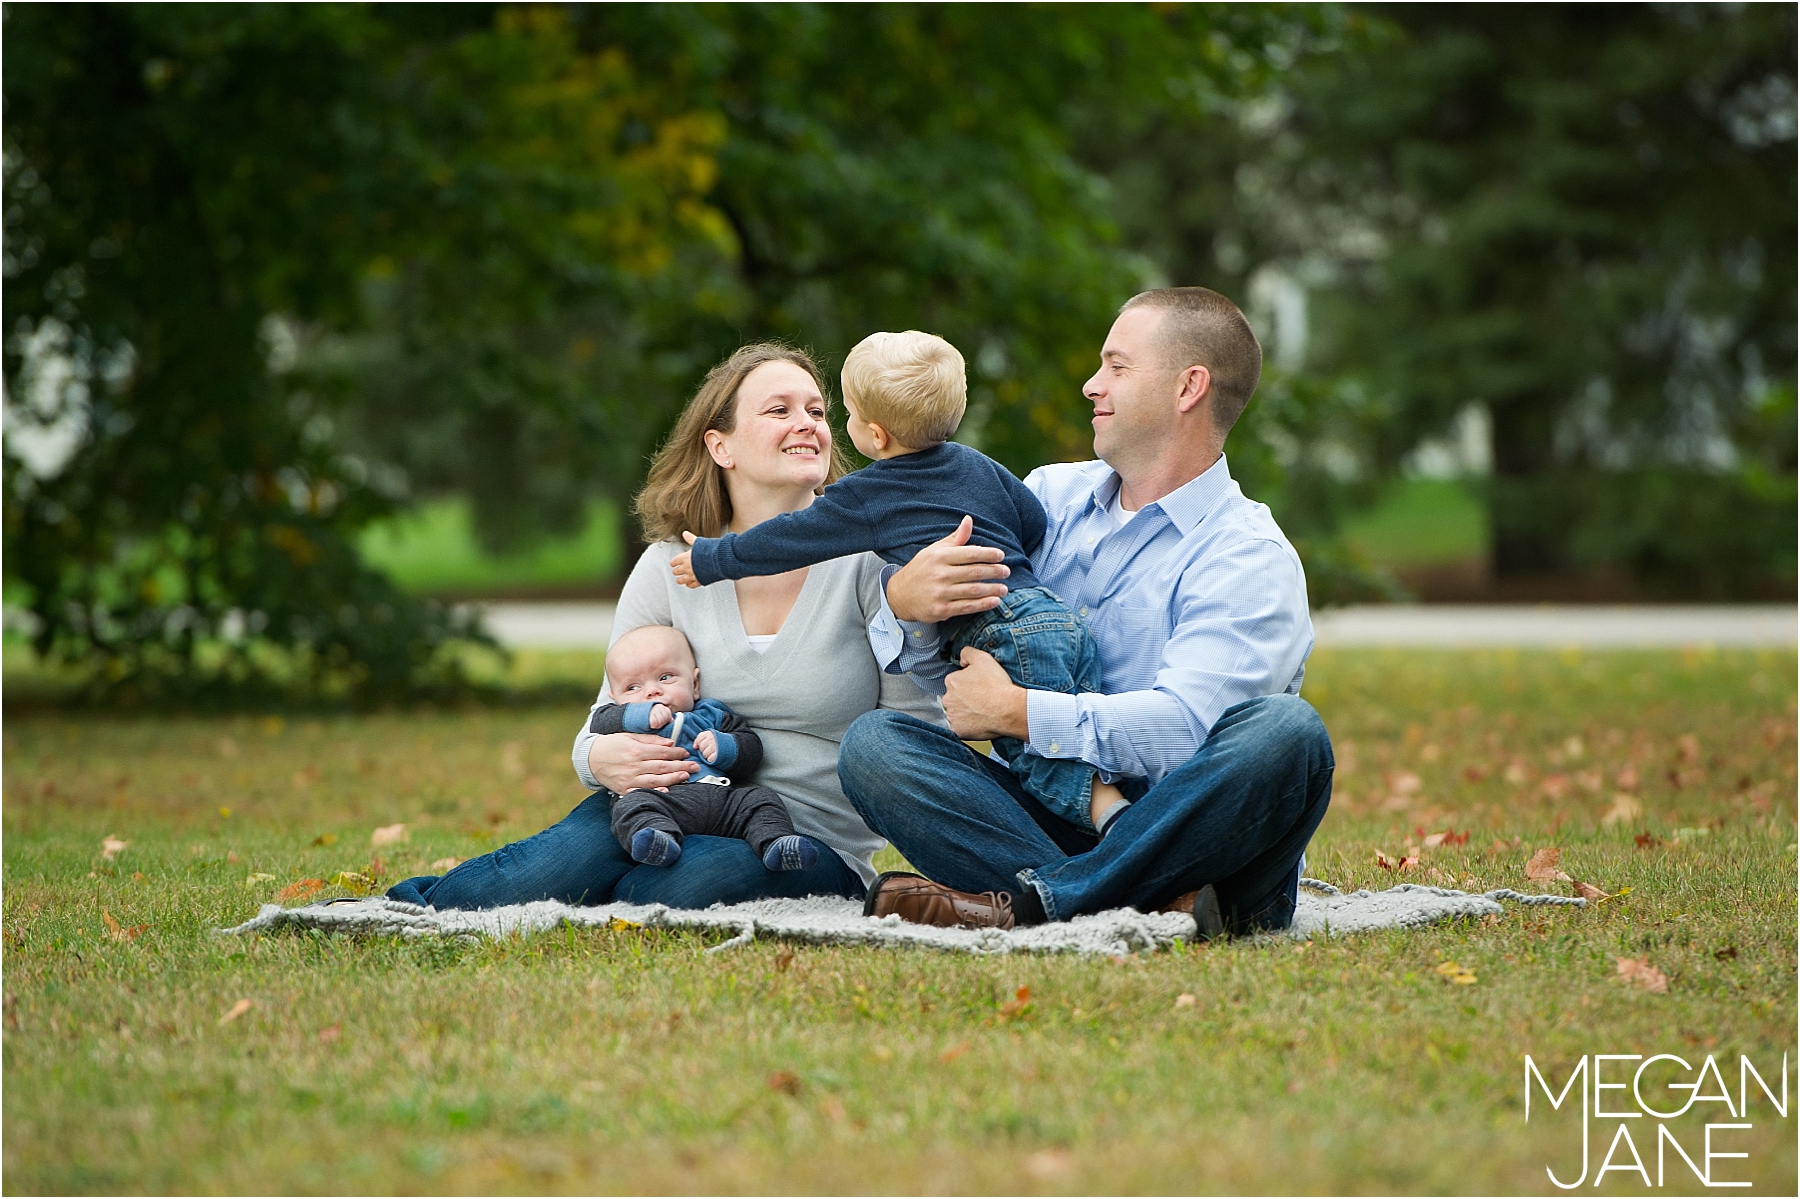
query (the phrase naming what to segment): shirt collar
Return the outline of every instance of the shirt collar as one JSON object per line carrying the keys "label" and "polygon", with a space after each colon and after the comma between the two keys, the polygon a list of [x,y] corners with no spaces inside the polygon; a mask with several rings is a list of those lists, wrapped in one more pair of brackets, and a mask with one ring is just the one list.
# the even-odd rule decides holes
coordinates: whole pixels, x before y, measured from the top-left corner
{"label": "shirt collar", "polygon": [[[1221,455],[1217,462],[1200,475],[1153,503],[1170,521],[1184,537],[1222,502],[1234,485],[1225,456]],[[1123,484],[1117,472],[1108,470],[1093,492],[1093,502],[1098,509],[1105,511]]]}

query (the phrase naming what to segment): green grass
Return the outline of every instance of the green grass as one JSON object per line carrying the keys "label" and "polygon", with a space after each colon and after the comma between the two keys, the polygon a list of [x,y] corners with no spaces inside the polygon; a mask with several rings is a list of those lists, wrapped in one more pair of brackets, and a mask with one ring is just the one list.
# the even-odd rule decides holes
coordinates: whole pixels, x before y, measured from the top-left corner
{"label": "green grass", "polygon": [[620,570],[622,552],[616,511],[609,503],[592,504],[585,527],[575,536],[550,539],[517,554],[494,556],[483,551],[475,539],[467,500],[454,498],[428,502],[409,512],[366,528],[358,544],[366,562],[387,572],[403,589],[420,594],[479,594],[505,591],[568,590],[607,582]]}
{"label": "green grass", "polygon": [[[1294,944],[1250,939],[1121,962],[760,945],[707,957],[698,936],[597,929],[473,944],[292,935],[220,940],[208,930],[244,919],[286,882],[354,870],[399,876],[536,831],[578,799],[565,756],[579,711],[542,708],[307,718],[13,717],[4,728],[4,1185],[7,1193],[484,1191],[1551,1192],[1542,1169],[1579,1157],[1572,1126],[1521,1118],[1522,1055],[1565,1075],[1583,1053],[1715,1053],[1736,1087],[1736,1053],[1766,1068],[1795,1049],[1795,657],[1792,653],[1592,654],[1333,652],[1316,655],[1306,688],[1334,733],[1341,769],[1337,796],[1313,846],[1311,872],[1345,888],[1392,884],[1374,853],[1401,854],[1426,831],[1469,831],[1467,844],[1425,852],[1414,879],[1534,890],[1523,869],[1533,849],[1560,845],[1568,872],[1624,897],[1587,910],[1516,909],[1504,920]],[[1791,1195],[1797,1183],[1794,1126],[1761,1106],[1720,1174]],[[1672,980],[1665,995],[1621,983],[1615,958],[1647,958]],[[1642,815],[1608,828],[1601,819],[1622,791],[1636,796]],[[404,820],[411,840],[373,851],[371,829]],[[1452,986],[1435,968],[1450,960],[1476,973],[1474,985]],[[1674,1123],[1691,1152],[1701,1133],[1693,1112]],[[557,659],[538,668],[578,673],[593,663]],[[100,852],[108,834],[130,843],[110,862]],[[1605,1190],[1637,1192],[1642,1183],[1614,1174]],[[1596,1123],[1596,1167],[1614,1126]],[[1698,1189],[1677,1161],[1671,1188]]]}
{"label": "green grass", "polygon": [[1378,565],[1393,568],[1461,562],[1482,557],[1488,552],[1487,513],[1467,484],[1454,480],[1410,479],[1396,482],[1377,505],[1346,520],[1346,538]]}

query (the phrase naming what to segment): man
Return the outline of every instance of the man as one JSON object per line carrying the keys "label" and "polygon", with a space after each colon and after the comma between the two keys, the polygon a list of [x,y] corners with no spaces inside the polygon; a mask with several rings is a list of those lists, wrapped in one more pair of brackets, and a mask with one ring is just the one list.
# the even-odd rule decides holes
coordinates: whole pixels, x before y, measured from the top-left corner
{"label": "man", "polygon": [[[1127,302],[1105,340],[1099,369],[1087,383],[1097,461],[1042,467],[1025,480],[1047,510],[1049,529],[1031,564],[1037,576],[1087,618],[1100,649],[1105,694],[1069,695],[1017,687],[987,653],[966,649],[958,671],[940,659],[935,622],[993,607],[1005,591],[1000,551],[967,545],[969,523],[888,576],[886,612],[870,628],[871,643],[888,669],[944,676],[944,707],[953,733],[884,709],[857,718],[842,743],[838,767],[844,789],[868,824],[929,876],[886,874],[871,889],[867,911],[929,923],[1008,927],[1130,905],[1146,911],[1198,893],[1195,915],[1203,933],[1284,927],[1292,920],[1302,853],[1328,805],[1334,757],[1322,723],[1298,693],[1313,639],[1301,563],[1265,507],[1243,498],[1223,458],[1224,441],[1261,377],[1261,349],[1239,309],[1219,293],[1192,287],[1148,291]],[[1024,792],[1006,769],[962,743],[1003,736],[1019,738],[1041,755],[1086,760],[1129,802],[1096,787],[1094,833],[1058,819]]]}

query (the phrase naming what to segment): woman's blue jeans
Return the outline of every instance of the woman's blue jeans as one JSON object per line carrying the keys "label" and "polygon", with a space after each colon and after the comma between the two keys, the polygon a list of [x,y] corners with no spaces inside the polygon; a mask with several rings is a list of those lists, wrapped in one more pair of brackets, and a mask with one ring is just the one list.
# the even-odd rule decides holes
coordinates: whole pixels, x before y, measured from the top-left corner
{"label": "woman's blue jeans", "polygon": [[778,872],[768,870],[743,840],[703,836],[684,837],[681,856],[673,866],[653,867],[634,862],[613,836],[610,827],[610,792],[594,792],[557,824],[535,835],[460,864],[442,877],[422,876],[403,880],[388,890],[387,898],[442,909],[482,909],[548,899],[579,905],[625,902],[695,909],[762,898],[828,895],[861,898],[866,890],[861,879],[837,853],[815,840],[819,862],[809,870]]}
{"label": "woman's blue jeans", "polygon": [[1129,905],[1145,911],[1211,883],[1232,930],[1287,927],[1295,909],[1301,856],[1329,803],[1334,761],[1326,729],[1309,703],[1291,695],[1252,698],[1225,711],[1195,757],[1149,788],[1123,787],[1136,802],[1110,824],[1104,840],[1054,815],[1030,796],[1006,768],[969,750],[953,733],[897,712],[877,709],[856,719],[842,742],[838,770],[845,791],[870,828],[885,837],[927,877],[961,891],[1020,893],[1031,884],[1052,920]]}

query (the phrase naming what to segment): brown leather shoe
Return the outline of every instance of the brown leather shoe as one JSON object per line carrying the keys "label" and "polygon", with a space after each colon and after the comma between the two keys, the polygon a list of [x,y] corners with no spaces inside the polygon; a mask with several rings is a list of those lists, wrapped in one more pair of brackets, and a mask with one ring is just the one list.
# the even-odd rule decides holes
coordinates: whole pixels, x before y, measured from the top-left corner
{"label": "brown leather shoe", "polygon": [[991,928],[1010,930],[1015,926],[1010,894],[992,891],[980,894],[959,892],[909,872],[888,872],[879,875],[868,892],[864,915],[880,917],[896,913],[904,921],[940,927]]}

